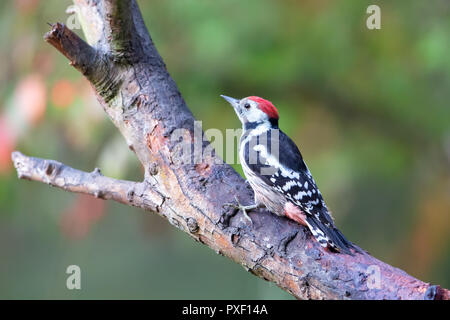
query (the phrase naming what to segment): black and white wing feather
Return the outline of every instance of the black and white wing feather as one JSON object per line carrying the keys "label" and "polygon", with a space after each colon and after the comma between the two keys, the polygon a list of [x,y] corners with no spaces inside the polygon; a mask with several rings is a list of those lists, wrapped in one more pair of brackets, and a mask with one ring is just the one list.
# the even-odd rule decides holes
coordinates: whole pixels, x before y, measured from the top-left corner
{"label": "black and white wing feather", "polygon": [[322,246],[328,246],[333,249],[351,254],[349,249],[352,248],[359,251],[351,242],[347,240],[339,230],[335,227],[333,219],[327,208],[322,196],[309,170],[306,165],[300,152],[295,144],[288,136],[278,129],[271,129],[263,135],[253,137],[255,141],[249,143],[247,146],[246,158],[255,155],[252,151],[256,152],[257,161],[251,161],[248,165],[249,169],[269,186],[284,196],[289,201],[300,208],[306,214],[306,222],[313,235]]}

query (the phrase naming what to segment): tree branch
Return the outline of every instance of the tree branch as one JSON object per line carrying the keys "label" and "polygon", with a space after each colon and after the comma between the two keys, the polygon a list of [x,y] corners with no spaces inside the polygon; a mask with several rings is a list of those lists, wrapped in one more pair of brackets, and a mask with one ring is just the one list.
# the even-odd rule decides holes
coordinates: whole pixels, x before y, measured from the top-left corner
{"label": "tree branch", "polygon": [[131,9],[132,11],[132,5],[130,0],[114,1],[116,0],[105,0],[103,3],[106,21],[105,28],[105,35],[109,42],[112,53],[117,57],[126,59],[138,48],[133,48],[133,46],[136,42],[132,40],[136,33],[133,23]]}
{"label": "tree branch", "polygon": [[84,75],[88,76],[93,72],[93,68],[96,64],[96,50],[93,48],[73,32],[62,24],[58,23],[54,24],[51,24],[52,28],[43,38],[69,59],[71,65],[81,72]]}
{"label": "tree branch", "polygon": [[164,197],[151,188],[151,185],[144,182],[140,183],[114,179],[103,176],[98,168],[89,173],[74,169],[59,162],[52,160],[28,157],[19,152],[12,152],[12,159],[17,171],[19,178],[29,180],[42,182],[71,192],[87,194],[106,200],[113,200],[127,205],[139,207],[146,210],[153,211],[158,211],[160,204],[164,202]]}
{"label": "tree branch", "polygon": [[254,225],[248,226],[241,213],[222,208],[224,203],[234,201],[235,196],[243,203],[252,203],[253,193],[240,176],[228,165],[223,163],[213,154],[206,153],[210,145],[206,142],[200,145],[203,157],[201,162],[184,161],[177,148],[180,144],[170,138],[174,130],[183,128],[189,149],[194,149],[194,119],[151,40],[135,0],[126,0],[127,6],[122,6],[119,0],[74,0],[78,6],[84,31],[89,41],[89,46],[73,35],[71,31],[60,24],[54,25],[45,39],[72,61],[75,67],[87,65],[90,60],[84,57],[101,57],[86,69],[78,67],[92,84],[105,111],[124,136],[130,149],[134,151],[145,169],[145,178],[143,183],[114,180],[95,173],[85,173],[68,167],[56,161],[30,158],[18,153],[12,155],[20,178],[45,182],[69,191],[86,193],[156,212],[203,244],[240,264],[248,271],[279,286],[299,299],[449,299],[448,290],[425,283],[364,253],[353,256],[326,252],[300,225],[261,209],[250,214]]}

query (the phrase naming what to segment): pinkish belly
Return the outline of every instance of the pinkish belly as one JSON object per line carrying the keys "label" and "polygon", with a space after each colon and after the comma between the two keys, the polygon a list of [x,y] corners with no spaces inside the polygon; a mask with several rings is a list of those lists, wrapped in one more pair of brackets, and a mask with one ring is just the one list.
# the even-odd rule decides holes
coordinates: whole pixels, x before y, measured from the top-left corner
{"label": "pinkish belly", "polygon": [[284,207],[284,212],[287,217],[297,222],[302,225],[306,226],[306,217],[303,211],[298,207],[290,202],[287,202]]}

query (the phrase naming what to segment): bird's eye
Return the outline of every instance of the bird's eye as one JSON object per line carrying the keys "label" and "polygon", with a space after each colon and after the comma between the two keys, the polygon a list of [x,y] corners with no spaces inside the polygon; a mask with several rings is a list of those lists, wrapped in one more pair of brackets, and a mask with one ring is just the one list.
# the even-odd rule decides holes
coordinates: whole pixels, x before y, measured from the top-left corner
{"label": "bird's eye", "polygon": [[250,109],[250,107],[251,107],[249,103],[246,103],[244,106],[245,109]]}

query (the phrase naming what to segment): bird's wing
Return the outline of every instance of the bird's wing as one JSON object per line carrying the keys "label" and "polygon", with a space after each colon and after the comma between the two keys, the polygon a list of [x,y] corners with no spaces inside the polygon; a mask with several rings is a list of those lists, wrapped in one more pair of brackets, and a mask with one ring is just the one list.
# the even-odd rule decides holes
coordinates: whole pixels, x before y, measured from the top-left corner
{"label": "bird's wing", "polygon": [[317,240],[324,246],[328,245],[342,251],[349,252],[347,248],[353,246],[334,225],[334,221],[312,176],[303,159],[302,155],[293,141],[279,129],[272,129],[265,135],[257,136],[253,137],[247,145],[244,152],[249,168],[261,179],[268,185],[282,194],[289,201],[300,208],[306,214],[306,222],[309,228]]}
{"label": "bird's wing", "polygon": [[271,129],[266,135],[256,136],[252,138],[246,146],[245,155],[248,166],[254,173],[268,185],[280,192],[290,201],[304,211],[313,214],[317,212],[321,212],[325,215],[324,222],[333,223],[333,220],[327,209],[322,196],[309,170],[306,165],[300,152],[294,142],[285,134],[280,130],[275,130]]}

